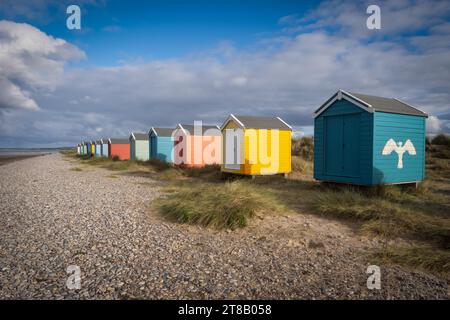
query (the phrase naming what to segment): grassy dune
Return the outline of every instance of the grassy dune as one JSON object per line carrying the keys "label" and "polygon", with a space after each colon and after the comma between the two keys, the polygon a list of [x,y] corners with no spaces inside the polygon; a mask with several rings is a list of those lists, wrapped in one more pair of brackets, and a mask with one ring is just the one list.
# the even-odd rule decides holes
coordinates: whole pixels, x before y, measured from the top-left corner
{"label": "grassy dune", "polygon": [[231,181],[233,182],[217,183],[206,182],[200,183],[184,183],[166,191],[173,191],[165,198],[160,199],[156,204],[160,209],[162,213],[172,219],[183,223],[198,224],[213,227],[218,229],[227,228],[233,229],[246,226],[249,219],[260,213],[276,210],[278,209],[276,201],[257,192],[248,184],[242,181]]}
{"label": "grassy dune", "polygon": [[220,229],[244,227],[255,215],[270,212],[292,212],[317,214],[345,222],[350,221],[359,225],[359,232],[369,235],[374,235],[388,239],[401,239],[402,245],[388,246],[373,255],[384,261],[427,270],[450,276],[449,256],[450,242],[450,164],[449,160],[450,146],[442,145],[428,145],[427,150],[426,170],[427,178],[417,189],[413,186],[396,186],[358,187],[342,185],[331,185],[312,181],[312,141],[306,141],[307,149],[302,152],[298,142],[293,143],[292,173],[289,179],[278,177],[259,177],[253,180],[243,177],[236,177],[232,181],[222,180],[219,166],[208,166],[204,168],[178,168],[156,161],[141,162],[131,161],[114,161],[110,159],[89,159],[77,156],[81,163],[98,166],[116,171],[142,171],[154,173],[152,177],[166,182],[167,196],[158,200],[156,204],[158,210],[169,219],[183,223],[198,224]]}

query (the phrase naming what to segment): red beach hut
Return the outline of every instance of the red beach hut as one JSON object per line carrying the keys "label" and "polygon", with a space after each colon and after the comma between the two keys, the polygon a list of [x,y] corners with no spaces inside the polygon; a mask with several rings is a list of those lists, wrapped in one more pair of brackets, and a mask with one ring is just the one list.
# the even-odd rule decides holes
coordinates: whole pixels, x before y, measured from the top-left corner
{"label": "red beach hut", "polygon": [[108,152],[110,158],[117,156],[120,160],[129,160],[130,158],[130,146],[129,141],[128,139],[124,139],[111,138],[108,142],[109,145]]}

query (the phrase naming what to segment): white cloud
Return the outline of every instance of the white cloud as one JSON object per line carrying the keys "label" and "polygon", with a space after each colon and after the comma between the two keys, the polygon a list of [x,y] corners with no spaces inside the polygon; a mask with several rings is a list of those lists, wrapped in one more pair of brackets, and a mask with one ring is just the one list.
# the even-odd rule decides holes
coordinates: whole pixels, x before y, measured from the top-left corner
{"label": "white cloud", "polygon": [[38,104],[33,98],[33,94],[45,94],[53,90],[63,75],[64,67],[64,63],[71,59],[78,59],[84,57],[84,53],[74,46],[61,39],[54,38],[27,24],[21,24],[2,20],[0,26],[0,109],[11,108],[38,109]]}
{"label": "white cloud", "polygon": [[438,117],[434,116],[429,116],[427,120],[426,126],[427,128],[427,132],[433,134],[439,133],[441,132],[443,128],[443,124],[441,120]]}
{"label": "white cloud", "polygon": [[[63,70],[64,61],[83,55],[75,46],[65,54],[55,49],[60,58],[55,60],[42,52],[42,48],[35,51],[42,61],[30,69],[42,72],[25,72],[30,63],[26,56],[16,55],[14,63],[15,73],[21,74],[21,85],[13,82],[11,76],[6,80],[18,86],[21,100],[13,105],[25,105],[29,98],[41,107],[41,111],[32,115],[9,106],[0,123],[0,145],[19,141],[30,144],[77,141],[82,139],[115,136],[127,136],[131,130],[146,131],[153,125],[172,126],[180,122],[190,122],[194,120],[220,124],[228,113],[280,116],[298,130],[308,135],[312,133],[312,112],[339,88],[358,92],[398,98],[415,105],[429,114],[428,127],[431,131],[449,131],[448,122],[434,116],[447,113],[450,99],[450,34],[444,32],[448,24],[442,18],[447,7],[441,2],[436,2],[436,8],[421,1],[403,1],[403,4],[381,3],[384,25],[383,36],[392,32],[390,37],[370,37],[370,41],[364,37],[365,31],[358,29],[361,22],[365,29],[365,8],[360,12],[353,2],[327,2],[306,16],[291,16],[280,21],[290,28],[274,46],[272,40],[281,38],[279,34],[260,42],[256,50],[235,48],[228,43],[219,45],[209,51],[175,59],[153,60],[108,67]],[[417,24],[428,31],[421,37],[403,34],[409,25],[416,31]],[[51,37],[50,49],[70,46]],[[37,32],[25,33],[31,39],[42,37],[37,29],[27,26]],[[394,23],[385,20],[391,15],[404,21]],[[385,5],[395,13],[388,14]],[[47,74],[49,68],[58,72]],[[308,32],[303,32],[306,20]],[[0,91],[8,86],[0,84]]]}
{"label": "white cloud", "polygon": [[237,87],[243,87],[247,84],[248,80],[247,78],[242,76],[239,76],[232,79],[231,80],[231,84]]}

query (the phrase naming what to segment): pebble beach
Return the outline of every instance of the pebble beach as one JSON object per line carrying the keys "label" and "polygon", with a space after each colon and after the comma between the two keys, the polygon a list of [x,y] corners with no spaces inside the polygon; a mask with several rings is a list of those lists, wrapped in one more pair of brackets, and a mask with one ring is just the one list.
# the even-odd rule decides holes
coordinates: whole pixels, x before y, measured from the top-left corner
{"label": "pebble beach", "polygon": [[[0,167],[0,299],[425,299],[448,299],[448,282],[437,276],[394,266],[382,266],[382,285],[380,290],[368,290],[366,284],[367,278],[366,269],[371,263],[364,253],[381,245],[377,240],[360,237],[349,227],[336,222],[305,214],[263,217],[245,229],[219,231],[167,221],[152,208],[152,201],[162,195],[162,182],[146,176],[115,173],[101,168],[85,166],[79,171],[77,161],[56,153],[7,163]],[[66,284],[68,277],[67,268],[72,265],[78,266],[81,272],[81,285],[79,289],[69,289]]]}

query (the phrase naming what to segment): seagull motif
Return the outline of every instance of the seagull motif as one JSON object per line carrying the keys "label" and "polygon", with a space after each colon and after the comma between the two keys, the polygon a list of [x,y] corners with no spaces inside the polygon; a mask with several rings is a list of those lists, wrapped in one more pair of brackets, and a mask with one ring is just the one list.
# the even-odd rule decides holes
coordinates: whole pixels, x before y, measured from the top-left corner
{"label": "seagull motif", "polygon": [[392,150],[396,152],[398,156],[398,163],[397,168],[402,170],[403,166],[403,155],[406,151],[407,152],[411,155],[416,155],[416,150],[412,142],[408,139],[405,143],[404,146],[401,141],[397,143],[391,138],[386,143],[382,151],[382,155],[388,155],[392,153]]}

